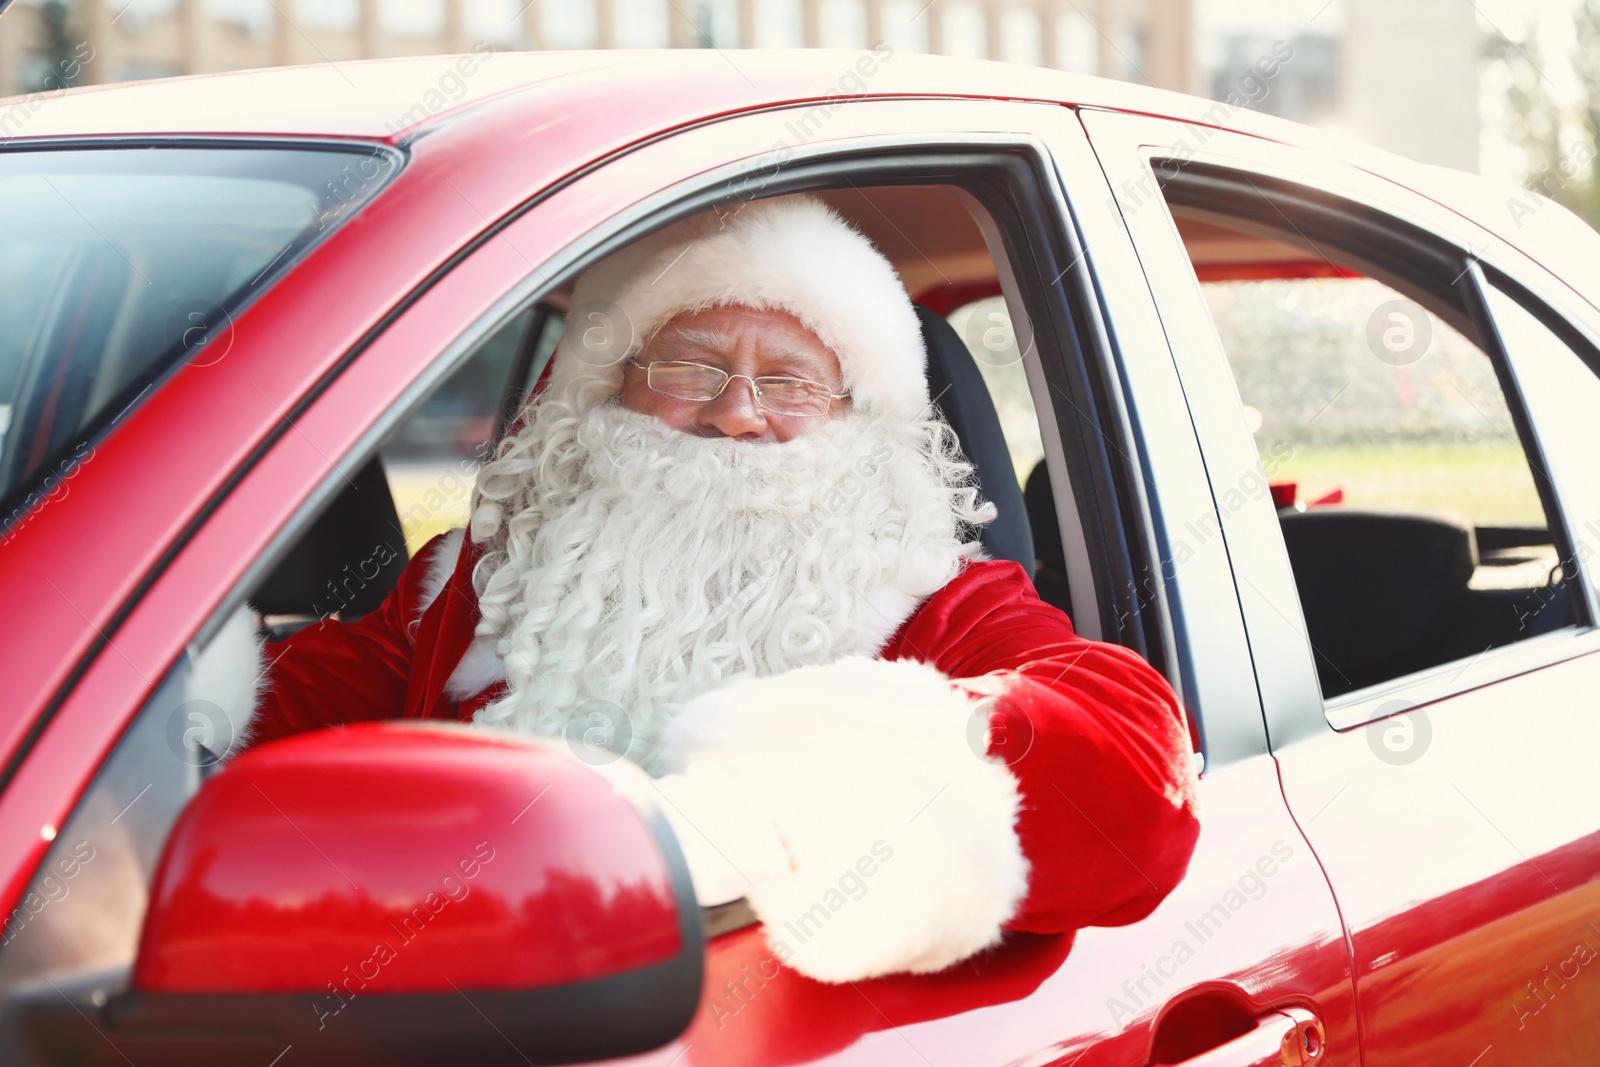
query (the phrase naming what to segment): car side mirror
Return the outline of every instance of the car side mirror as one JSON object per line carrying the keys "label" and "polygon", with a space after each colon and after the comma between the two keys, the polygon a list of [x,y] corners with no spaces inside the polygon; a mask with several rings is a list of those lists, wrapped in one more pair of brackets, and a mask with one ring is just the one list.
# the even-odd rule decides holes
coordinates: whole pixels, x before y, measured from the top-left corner
{"label": "car side mirror", "polygon": [[[290,1045],[300,1065],[565,1063],[632,1055],[661,1046],[685,1030],[700,997],[703,955],[702,921],[684,860],[641,772],[625,763],[599,771],[554,745],[450,726],[364,724],[289,738],[246,752],[205,783],[175,824],[157,871],[129,988],[98,1005],[102,1038],[135,1063],[268,1063]],[[35,1039],[82,1042],[63,1006],[54,1026],[35,1016]]]}

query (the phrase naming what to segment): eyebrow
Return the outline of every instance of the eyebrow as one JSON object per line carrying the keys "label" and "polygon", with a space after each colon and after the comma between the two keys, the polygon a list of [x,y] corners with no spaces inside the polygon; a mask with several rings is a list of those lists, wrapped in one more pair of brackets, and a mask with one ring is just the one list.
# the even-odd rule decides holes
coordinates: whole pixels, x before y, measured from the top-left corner
{"label": "eyebrow", "polygon": [[[700,327],[672,326],[665,331],[669,340],[675,340],[720,355],[726,355],[734,346],[730,338],[722,332]],[[819,375],[827,368],[813,355],[802,351],[786,348],[781,348],[770,351],[772,357],[795,364],[810,374]]]}
{"label": "eyebrow", "polygon": [[733,346],[731,340],[723,333],[705,328],[681,326],[672,326],[667,332],[669,339],[675,339],[693,346],[720,354],[726,354]]}

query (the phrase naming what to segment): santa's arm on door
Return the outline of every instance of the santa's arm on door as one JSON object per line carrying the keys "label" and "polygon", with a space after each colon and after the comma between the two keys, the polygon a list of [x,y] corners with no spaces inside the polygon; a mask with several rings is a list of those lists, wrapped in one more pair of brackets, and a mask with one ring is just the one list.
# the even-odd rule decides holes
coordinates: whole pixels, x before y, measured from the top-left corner
{"label": "santa's arm on door", "polygon": [[431,539],[408,564],[396,586],[373,612],[353,620],[322,619],[290,635],[284,641],[266,643],[262,649],[264,687],[242,742],[247,745],[261,743],[309,730],[364,721],[402,718],[420,618],[439,594],[455,565],[461,542],[460,530]]}
{"label": "santa's arm on door", "polygon": [[976,562],[922,606],[875,660],[855,659],[734,685],[691,702],[670,729],[668,759],[678,773],[661,780],[663,803],[709,896],[746,896],[778,957],[813,978],[843,981],[899,971],[936,971],[997,942],[1005,928],[1046,933],[1132,922],[1148,914],[1181,879],[1198,835],[1191,740],[1176,697],[1163,677],[1130,650],[1077,636],[1063,612],[1039,601],[1022,570],[1009,562]]}

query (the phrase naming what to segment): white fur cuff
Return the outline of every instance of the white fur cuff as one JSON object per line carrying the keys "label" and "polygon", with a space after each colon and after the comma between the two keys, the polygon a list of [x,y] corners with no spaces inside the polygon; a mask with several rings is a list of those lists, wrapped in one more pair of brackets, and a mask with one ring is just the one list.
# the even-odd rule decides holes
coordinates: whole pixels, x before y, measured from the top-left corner
{"label": "white fur cuff", "polygon": [[[211,705],[190,712],[191,729],[184,734],[185,738],[202,745],[217,756],[225,758],[249,745],[261,694],[266,688],[264,642],[256,633],[255,615],[246,603],[233,613],[202,651],[195,655],[185,683],[185,700]],[[217,712],[228,721],[212,721]]]}
{"label": "white fur cuff", "polygon": [[[1026,892],[1028,866],[1014,826],[1019,800],[1016,780],[1006,767],[974,750],[967,739],[986,736],[986,722],[974,731],[974,715],[984,715],[983,701],[956,690],[942,674],[925,664],[849,658],[824,667],[802,668],[777,677],[739,682],[685,705],[665,734],[667,765],[694,773],[706,763],[723,768],[729,794],[719,800],[774,828],[789,858],[787,869],[771,870],[771,863],[751,862],[747,898],[779,960],[823,982],[842,982],[897,972],[937,971],[995,943]],[[739,868],[740,842],[707,834]]]}

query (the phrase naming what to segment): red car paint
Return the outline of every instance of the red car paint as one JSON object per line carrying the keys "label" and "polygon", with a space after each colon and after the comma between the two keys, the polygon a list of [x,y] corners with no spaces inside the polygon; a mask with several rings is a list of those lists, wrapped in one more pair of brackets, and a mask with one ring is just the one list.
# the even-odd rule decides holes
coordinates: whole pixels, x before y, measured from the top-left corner
{"label": "red car paint", "polygon": [[[671,959],[680,949],[679,921],[670,876],[652,837],[609,781],[560,750],[449,731],[361,724],[309,744],[302,738],[245,753],[185,808],[157,872],[132,985],[139,990],[174,992],[297,992],[336,987],[319,1012],[337,1012],[345,995],[452,991],[451,982],[472,989],[518,989],[570,983],[616,974]],[[346,960],[346,968],[328,973],[328,959]]]}
{"label": "red car paint", "polygon": [[[805,102],[882,116],[891,133],[898,100],[1039,101],[1214,125],[1210,102],[1046,71],[895,56],[859,92],[839,87],[855,56],[679,53],[624,65],[618,53],[494,58],[494,77],[427,118],[425,137],[394,125],[416,103],[392,82],[362,94],[319,67],[246,74],[238,93],[220,76],[72,93],[48,104],[7,147],[122,136],[319,138],[406,145],[411,159],[392,184],[239,317],[229,356],[213,365],[186,367],[122,420],[74,473],[69,492],[44,504],[0,552],[0,675],[7,689],[0,711],[0,911],[13,909],[46,847],[131,717],[270,539],[374,421],[501,292],[597,225],[672,183],[767,147],[718,143],[716,130],[762,110]],[[665,1064],[923,1063],[1092,1065],[1182,1061],[1294,1010],[1313,1013],[1326,1031],[1326,1063],[1522,1063],[1506,1032],[1540,1030],[1533,1062],[1569,1061],[1593,1049],[1600,985],[1579,949],[1552,955],[1550,928],[1576,944],[1600,903],[1600,804],[1542,805],[1559,754],[1600,752],[1594,714],[1540,722],[1506,748],[1507,715],[1596,691],[1595,656],[1459,697],[1435,713],[1439,782],[1497,782],[1495,824],[1531,828],[1534,845],[1448,856],[1450,836],[1473,812],[1438,810],[1413,778],[1373,778],[1362,730],[1240,762],[1202,778],[1203,834],[1184,884],[1141,923],[1058,938],[1021,937],[947,972],[825,987],[779,967],[753,928],[709,942],[702,1009],[682,1039],[638,1061]],[[1493,199],[1454,189],[1388,157],[1319,145],[1317,135],[1243,111],[1226,121],[1252,136],[1301,146],[1416,187],[1467,214]],[[1592,305],[1597,290],[1578,274],[1587,243],[1538,250]],[[1503,1016],[1461,1015],[1452,1005],[1505,999]],[[531,210],[475,250],[490,225],[537,201]],[[152,960],[143,977],[157,983],[179,980]],[[1419,855],[1411,828],[1441,849]],[[1565,773],[1594,780],[1575,757]],[[1521,237],[1503,223],[1496,231],[1515,247]],[[1340,782],[1364,783],[1340,802]]]}

